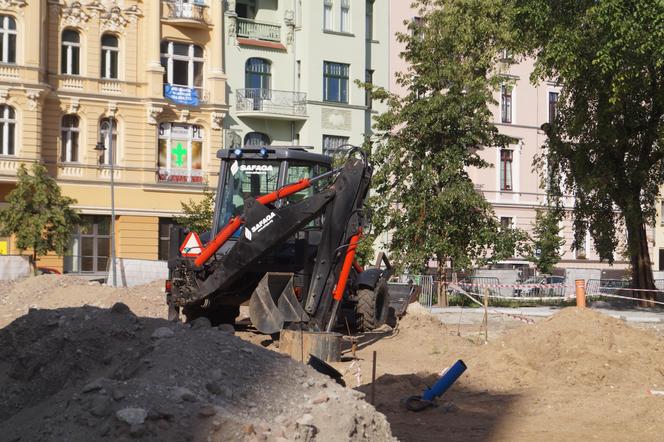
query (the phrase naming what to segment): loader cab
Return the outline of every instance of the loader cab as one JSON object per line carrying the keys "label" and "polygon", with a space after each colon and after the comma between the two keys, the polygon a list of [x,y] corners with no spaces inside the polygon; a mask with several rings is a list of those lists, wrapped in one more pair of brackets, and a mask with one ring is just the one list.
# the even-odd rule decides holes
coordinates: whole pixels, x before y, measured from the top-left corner
{"label": "loader cab", "polygon": [[[252,146],[250,148],[224,149],[218,151],[217,156],[221,161],[219,181],[215,206],[215,216],[213,225],[212,238],[228,223],[231,218],[242,214],[244,207],[244,201],[248,198],[256,198],[274,191],[283,186],[303,179],[319,175],[330,170],[332,166],[330,157],[310,152],[298,147]],[[297,201],[312,195],[317,187],[313,187],[289,196],[285,203]],[[314,230],[318,223],[314,222],[310,227]],[[320,182],[319,187],[326,184]],[[236,231],[235,238],[240,233]]]}

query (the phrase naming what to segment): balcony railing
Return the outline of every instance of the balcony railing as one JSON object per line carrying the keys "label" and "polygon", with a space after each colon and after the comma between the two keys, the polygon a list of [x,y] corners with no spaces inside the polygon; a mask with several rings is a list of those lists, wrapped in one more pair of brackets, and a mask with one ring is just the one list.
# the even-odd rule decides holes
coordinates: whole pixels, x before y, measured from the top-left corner
{"label": "balcony railing", "polygon": [[299,116],[306,117],[306,93],[256,88],[251,89],[240,89],[236,90],[237,100],[237,112],[248,112],[267,113],[291,116]]}
{"label": "balcony railing", "polygon": [[258,22],[250,19],[238,18],[237,20],[238,24],[237,35],[240,37],[263,40],[279,42],[281,41],[281,27],[278,25],[267,23]]}
{"label": "balcony railing", "polygon": [[164,18],[168,19],[183,20],[189,20],[204,24],[208,24],[207,13],[208,6],[202,3],[203,2],[192,3],[175,0],[164,1],[166,8],[164,11]]}

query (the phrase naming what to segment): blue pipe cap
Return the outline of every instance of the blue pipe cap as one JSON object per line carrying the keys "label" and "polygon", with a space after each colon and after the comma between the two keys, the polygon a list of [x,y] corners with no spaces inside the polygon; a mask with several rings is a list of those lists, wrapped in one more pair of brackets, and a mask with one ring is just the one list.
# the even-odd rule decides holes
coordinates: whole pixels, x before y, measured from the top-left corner
{"label": "blue pipe cap", "polygon": [[260,151],[260,155],[264,157],[267,157],[268,155],[268,149],[265,147],[261,147]]}
{"label": "blue pipe cap", "polygon": [[242,149],[238,148],[236,148],[235,150],[234,148],[234,153],[237,157],[241,157],[243,153]]}

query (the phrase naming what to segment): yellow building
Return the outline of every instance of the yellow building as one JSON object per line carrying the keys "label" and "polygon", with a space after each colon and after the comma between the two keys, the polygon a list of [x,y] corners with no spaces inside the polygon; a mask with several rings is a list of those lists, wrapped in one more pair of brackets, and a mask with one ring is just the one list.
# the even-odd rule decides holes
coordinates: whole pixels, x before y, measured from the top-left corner
{"label": "yellow building", "polygon": [[[205,184],[216,185],[219,162],[214,155],[222,145],[222,125],[226,112],[226,77],[223,70],[223,42],[222,1],[182,0],[163,1],[153,0],[0,0],[0,202],[15,185],[17,168],[22,163],[43,162],[66,194],[78,200],[75,207],[84,217],[84,223],[75,233],[68,256],[43,258],[39,265],[54,267],[70,272],[104,273],[108,266],[111,204],[111,177],[110,150],[113,146],[116,223],[116,253],[118,257],[157,260],[167,253],[167,228],[181,208],[180,202],[200,197]],[[10,237],[0,240],[0,252],[5,248],[10,255],[18,253]],[[105,153],[95,149],[99,141],[104,143]]]}

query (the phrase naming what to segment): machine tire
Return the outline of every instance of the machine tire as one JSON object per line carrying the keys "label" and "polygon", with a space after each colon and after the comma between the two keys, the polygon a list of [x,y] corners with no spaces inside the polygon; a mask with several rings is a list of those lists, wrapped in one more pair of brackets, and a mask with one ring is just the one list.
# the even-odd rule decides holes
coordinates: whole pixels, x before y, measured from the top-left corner
{"label": "machine tire", "polygon": [[229,324],[234,325],[235,319],[239,316],[240,306],[219,306],[212,308],[202,308],[197,305],[193,306],[188,306],[183,309],[183,313],[185,314],[187,323],[191,322],[201,316],[208,318],[210,321],[212,326],[217,326],[221,324]]}
{"label": "machine tire", "polygon": [[385,324],[388,315],[389,303],[389,296],[387,286],[384,282],[380,282],[374,290],[366,288],[357,290],[357,305],[356,309],[357,319],[357,326],[360,331],[371,331]]}

